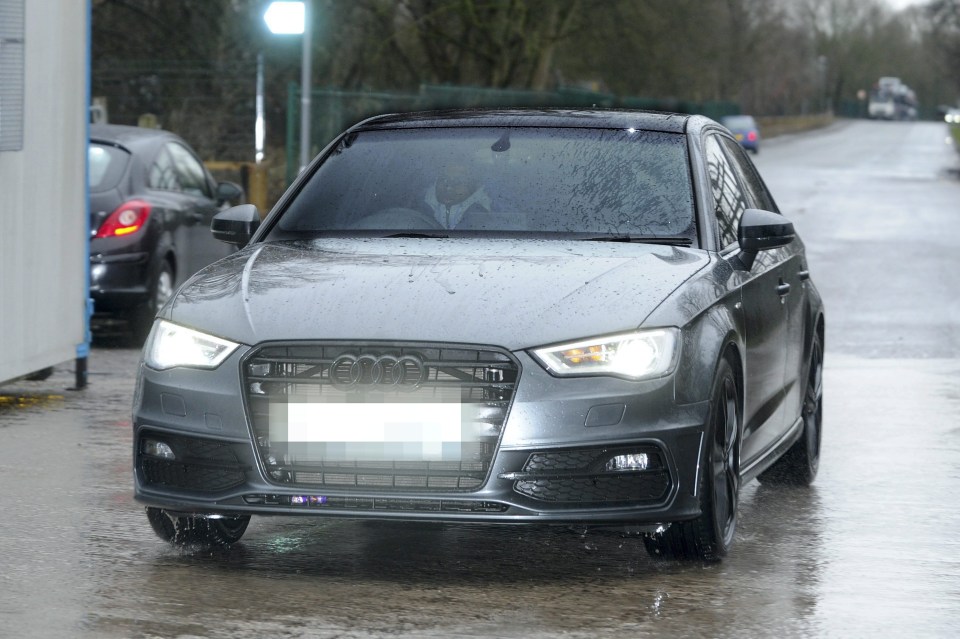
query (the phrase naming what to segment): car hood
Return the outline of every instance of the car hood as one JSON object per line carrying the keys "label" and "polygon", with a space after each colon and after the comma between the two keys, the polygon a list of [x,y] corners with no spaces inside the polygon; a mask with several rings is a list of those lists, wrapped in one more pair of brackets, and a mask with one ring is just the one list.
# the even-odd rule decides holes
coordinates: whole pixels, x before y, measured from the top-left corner
{"label": "car hood", "polygon": [[204,269],[188,280],[161,314],[172,321],[249,345],[264,341],[322,339],[430,341],[497,345],[512,350],[634,328],[683,282],[710,261],[702,250],[645,244],[574,241],[467,238],[443,239],[411,238],[340,238],[253,245]]}

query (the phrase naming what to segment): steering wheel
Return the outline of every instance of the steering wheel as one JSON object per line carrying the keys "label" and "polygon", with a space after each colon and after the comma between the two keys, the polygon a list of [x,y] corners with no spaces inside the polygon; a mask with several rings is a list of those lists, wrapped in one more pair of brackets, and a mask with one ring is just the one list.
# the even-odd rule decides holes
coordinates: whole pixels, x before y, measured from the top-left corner
{"label": "steering wheel", "polygon": [[432,216],[414,209],[399,207],[395,207],[382,210],[364,217],[351,225],[351,229],[378,229],[401,230],[436,230],[445,228]]}

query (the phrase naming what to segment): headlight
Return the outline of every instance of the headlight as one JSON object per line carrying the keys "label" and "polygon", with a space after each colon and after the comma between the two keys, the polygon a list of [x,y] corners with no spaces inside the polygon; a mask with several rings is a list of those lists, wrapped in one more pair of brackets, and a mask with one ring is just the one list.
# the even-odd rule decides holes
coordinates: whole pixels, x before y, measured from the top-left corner
{"label": "headlight", "polygon": [[669,374],[674,369],[679,353],[679,330],[675,328],[661,328],[601,337],[560,345],[534,349],[531,354],[553,375],[564,376],[604,375],[623,377],[634,380],[659,377]]}
{"label": "headlight", "polygon": [[213,369],[220,365],[239,345],[235,343],[162,320],[159,320],[154,326],[145,346],[144,355],[144,363],[151,368],[161,370],[177,367],[189,367],[205,369]]}

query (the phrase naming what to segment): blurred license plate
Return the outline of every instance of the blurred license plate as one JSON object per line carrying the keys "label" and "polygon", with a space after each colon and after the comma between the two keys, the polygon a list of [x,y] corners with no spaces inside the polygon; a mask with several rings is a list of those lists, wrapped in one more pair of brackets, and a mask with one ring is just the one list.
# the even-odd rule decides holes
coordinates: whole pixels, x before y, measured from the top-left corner
{"label": "blurred license plate", "polygon": [[362,460],[375,461],[403,460],[408,461],[459,460],[461,455],[461,445],[466,439],[460,403],[275,403],[270,408],[270,437],[273,444],[285,444],[290,453],[301,459],[336,461]]}

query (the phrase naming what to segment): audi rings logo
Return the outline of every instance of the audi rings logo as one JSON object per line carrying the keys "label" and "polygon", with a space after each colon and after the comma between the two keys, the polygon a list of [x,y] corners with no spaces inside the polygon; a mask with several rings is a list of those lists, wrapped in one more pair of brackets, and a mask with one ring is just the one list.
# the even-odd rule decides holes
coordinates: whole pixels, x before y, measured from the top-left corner
{"label": "audi rings logo", "polygon": [[374,385],[416,388],[427,379],[427,367],[419,356],[409,354],[400,356],[367,354],[357,355],[347,353],[336,357],[330,369],[330,380],[336,387],[346,387]]}

